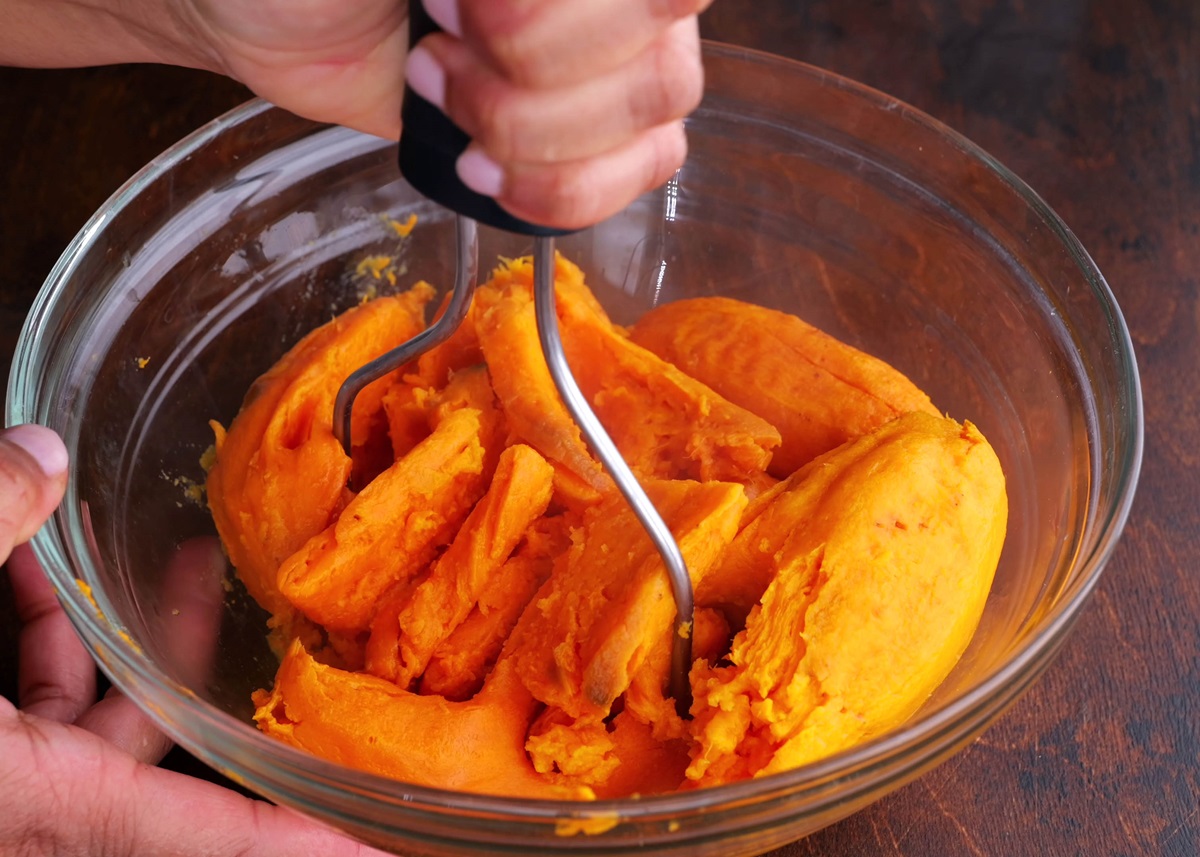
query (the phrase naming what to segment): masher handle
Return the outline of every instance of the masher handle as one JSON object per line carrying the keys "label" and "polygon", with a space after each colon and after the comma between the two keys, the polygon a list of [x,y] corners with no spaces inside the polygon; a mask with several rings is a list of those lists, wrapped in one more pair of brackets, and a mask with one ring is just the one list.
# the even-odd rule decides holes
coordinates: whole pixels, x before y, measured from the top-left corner
{"label": "masher handle", "polygon": [[[457,213],[490,226],[526,235],[539,236],[564,235],[565,231],[533,224],[512,216],[492,198],[478,194],[461,182],[456,171],[456,161],[472,140],[439,109],[417,94],[406,84],[402,108],[402,129],[399,154],[399,168],[408,183],[426,197]],[[421,0],[409,0],[409,50],[428,34],[440,31],[440,27],[429,17]]]}

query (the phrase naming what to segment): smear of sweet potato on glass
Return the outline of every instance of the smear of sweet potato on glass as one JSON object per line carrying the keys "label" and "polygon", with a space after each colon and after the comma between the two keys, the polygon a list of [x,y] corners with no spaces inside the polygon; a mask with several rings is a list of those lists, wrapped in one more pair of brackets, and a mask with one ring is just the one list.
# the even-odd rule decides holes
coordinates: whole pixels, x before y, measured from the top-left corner
{"label": "smear of sweet potato on glass", "polygon": [[976,427],[939,416],[927,397],[896,370],[782,313],[727,299],[685,301],[653,309],[630,333],[610,321],[577,267],[560,257],[556,265],[557,312],[567,355],[583,389],[679,542],[696,593],[690,718],[680,717],[668,692],[674,603],[660,556],[589,450],[555,390],[537,340],[529,259],[505,261],[482,287],[462,327],[450,340],[370,389],[355,428],[383,459],[357,495],[345,488],[350,465],[330,433],[332,398],[345,373],[422,326],[429,290],[371,302],[311,334],[264,377],[220,443],[208,493],[218,528],[249,592],[272,613],[277,636],[291,637],[272,688],[255,693],[259,728],[283,741],[337,762],[411,783],[514,796],[583,799],[657,793],[761,776],[816,760],[903,723],[953,668],[980,618],[1007,525],[1004,481],[994,454]]}

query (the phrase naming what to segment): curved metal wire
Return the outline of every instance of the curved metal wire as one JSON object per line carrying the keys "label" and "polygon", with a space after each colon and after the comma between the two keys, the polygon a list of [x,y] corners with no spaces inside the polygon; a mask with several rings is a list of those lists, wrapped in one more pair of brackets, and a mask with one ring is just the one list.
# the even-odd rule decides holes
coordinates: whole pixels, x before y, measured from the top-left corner
{"label": "curved metal wire", "polygon": [[418,357],[450,337],[463,321],[470,307],[476,286],[478,266],[478,244],[476,221],[462,216],[456,216],[457,262],[454,286],[450,302],[443,315],[430,327],[401,345],[366,364],[350,375],[339,388],[334,405],[333,431],[348,457],[352,457],[352,415],[354,402],[358,394],[369,384]]}
{"label": "curved metal wire", "polygon": [[536,237],[534,243],[534,294],[536,319],[540,342],[552,377],[563,400],[593,451],[611,476],[662,557],[669,578],[676,607],[672,648],[670,691],[681,717],[687,715],[691,705],[689,674],[692,658],[692,632],[694,625],[694,599],[692,586],[683,556],[671,532],[642,488],[623,457],[594,413],[576,383],[566,359],[558,329],[554,285],[554,238]]}

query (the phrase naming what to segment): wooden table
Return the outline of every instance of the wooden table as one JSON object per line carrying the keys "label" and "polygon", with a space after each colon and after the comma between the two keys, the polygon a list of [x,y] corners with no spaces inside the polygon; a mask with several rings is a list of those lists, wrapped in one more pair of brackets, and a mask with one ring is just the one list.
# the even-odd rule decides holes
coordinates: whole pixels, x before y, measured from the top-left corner
{"label": "wooden table", "polygon": [[[782,851],[785,855],[1189,855],[1200,853],[1200,397],[1194,385],[1200,367],[1200,5],[1192,0],[923,0],[719,0],[705,18],[706,35],[798,58],[873,85],[923,109],[973,139],[1024,178],[1063,216],[1095,258],[1123,308],[1138,350],[1146,403],[1146,454],[1139,495],[1127,532],[1069,643],[1039,684],[976,743],[941,767],[867,810]],[[129,175],[173,141],[246,97],[238,85],[209,75],[156,67],[74,71],[0,70],[0,367],[5,373],[25,310],[58,254],[89,214]],[[10,592],[0,587],[0,689],[11,696],[14,685]]]}

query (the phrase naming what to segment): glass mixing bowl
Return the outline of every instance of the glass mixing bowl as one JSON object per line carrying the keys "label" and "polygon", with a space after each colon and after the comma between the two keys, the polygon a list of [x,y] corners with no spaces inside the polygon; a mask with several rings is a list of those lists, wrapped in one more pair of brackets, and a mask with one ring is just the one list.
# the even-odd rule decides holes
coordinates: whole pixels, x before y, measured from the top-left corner
{"label": "glass mixing bowl", "polygon": [[[978,734],[1027,688],[1054,655],[1110,555],[1129,509],[1140,462],[1142,418],[1138,378],[1128,332],[1102,276],[1068,229],[1029,188],[975,146],[903,103],[817,69],[740,49],[708,45],[708,96],[689,122],[692,156],[676,178],[610,220],[559,242],[618,321],[627,322],[658,302],[719,293],[787,310],[899,367],[952,416],[975,422],[994,445],[1007,473],[1011,513],[1007,542],[981,626],[957,669],[911,722],[868,743],[792,772],[688,794],[581,804],[485,797],[411,786],[324,762],[262,736],[249,722],[251,690],[271,684],[276,663],[266,644],[262,612],[229,581],[199,489],[211,418],[229,424],[251,382],[304,333],[372,291],[399,290],[419,277],[444,286],[453,280],[453,217],[419,196],[398,177],[393,144],[338,128],[318,126],[256,101],[209,124],[147,166],[99,211],[68,248],[40,293],[18,346],[9,389],[7,421],[48,424],[64,436],[73,458],[66,500],[33,543],[77,629],[105,671],[179,743],[236,781],[379,846],[414,853],[479,852],[745,854],[767,851],[845,816],[939,763]],[[528,238],[482,230],[481,264],[530,251]],[[392,256],[397,285],[359,265],[375,254]],[[420,220],[403,243],[386,220],[404,221],[411,212]],[[574,820],[597,832],[569,836]]]}

